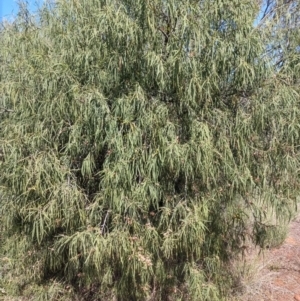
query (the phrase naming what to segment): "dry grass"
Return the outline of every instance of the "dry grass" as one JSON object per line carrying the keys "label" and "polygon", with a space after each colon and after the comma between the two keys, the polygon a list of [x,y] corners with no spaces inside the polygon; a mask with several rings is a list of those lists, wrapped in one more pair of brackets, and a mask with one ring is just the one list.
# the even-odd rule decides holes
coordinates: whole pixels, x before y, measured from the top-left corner
{"label": "dry grass", "polygon": [[298,215],[296,219],[289,225],[287,238],[285,240],[281,245],[266,249],[259,253],[257,249],[253,248],[245,258],[245,273],[241,273],[240,286],[236,288],[230,300],[233,301],[290,301],[294,300],[294,296],[300,293],[299,285],[300,281],[300,215]]}

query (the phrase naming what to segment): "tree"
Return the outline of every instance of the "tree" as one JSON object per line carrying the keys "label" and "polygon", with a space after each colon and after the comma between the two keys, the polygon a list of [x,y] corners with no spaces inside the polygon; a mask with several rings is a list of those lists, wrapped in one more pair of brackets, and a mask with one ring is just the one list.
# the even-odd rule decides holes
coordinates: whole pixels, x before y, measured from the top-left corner
{"label": "tree", "polygon": [[[194,1],[162,0],[65,0],[43,6],[35,19],[25,9],[14,22],[3,26],[1,33],[0,66],[1,199],[2,241],[4,254],[22,262],[25,269],[35,263],[27,278],[36,282],[59,278],[99,300],[205,300],[220,300],[226,293],[222,287],[228,276],[224,268],[231,258],[243,252],[249,239],[263,247],[269,233],[274,233],[277,223],[289,219],[299,188],[299,93],[295,81],[299,68],[299,59],[289,70],[274,68],[273,55],[267,55],[266,45],[272,45],[272,36],[267,26],[255,28],[253,24],[260,6],[251,0]],[[287,53],[298,59],[300,54],[293,48]]]}
{"label": "tree", "polygon": [[258,27],[264,27],[264,33],[268,35],[267,39],[268,41],[268,55],[273,56],[276,69],[279,69],[288,64],[288,61],[296,59],[299,52],[299,2],[292,0],[268,0],[263,2],[263,11]]}

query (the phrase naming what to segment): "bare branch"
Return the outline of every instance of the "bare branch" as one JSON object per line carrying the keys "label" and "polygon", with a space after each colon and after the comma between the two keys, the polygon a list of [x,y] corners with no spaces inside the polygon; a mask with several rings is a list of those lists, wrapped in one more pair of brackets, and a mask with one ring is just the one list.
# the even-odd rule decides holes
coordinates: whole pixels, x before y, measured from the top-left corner
{"label": "bare branch", "polygon": [[14,112],[14,110],[5,108],[6,107],[0,107],[0,110],[2,110],[0,113],[13,112]]}

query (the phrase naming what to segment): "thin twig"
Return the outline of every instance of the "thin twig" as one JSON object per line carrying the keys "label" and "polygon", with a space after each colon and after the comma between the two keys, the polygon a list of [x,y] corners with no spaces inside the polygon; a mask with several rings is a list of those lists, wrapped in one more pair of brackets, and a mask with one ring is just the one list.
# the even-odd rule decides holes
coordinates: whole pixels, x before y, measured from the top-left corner
{"label": "thin twig", "polygon": [[106,225],[106,222],[109,216],[110,211],[108,210],[106,214],[105,218],[102,225],[100,226],[101,234],[103,235],[104,234],[104,230]]}
{"label": "thin twig", "polygon": [[0,113],[10,112],[14,112],[14,110],[5,108],[6,107],[0,107],[0,109],[3,111]]}

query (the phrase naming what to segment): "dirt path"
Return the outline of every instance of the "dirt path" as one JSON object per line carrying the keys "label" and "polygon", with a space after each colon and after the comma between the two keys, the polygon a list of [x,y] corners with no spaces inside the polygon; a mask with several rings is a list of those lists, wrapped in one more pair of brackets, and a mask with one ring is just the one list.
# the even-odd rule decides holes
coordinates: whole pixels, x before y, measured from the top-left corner
{"label": "dirt path", "polygon": [[268,251],[265,251],[263,255],[261,255],[257,265],[255,265],[256,269],[253,279],[245,285],[245,293],[238,299],[245,301],[300,301],[300,214],[290,225],[288,235],[284,243],[278,247]]}

